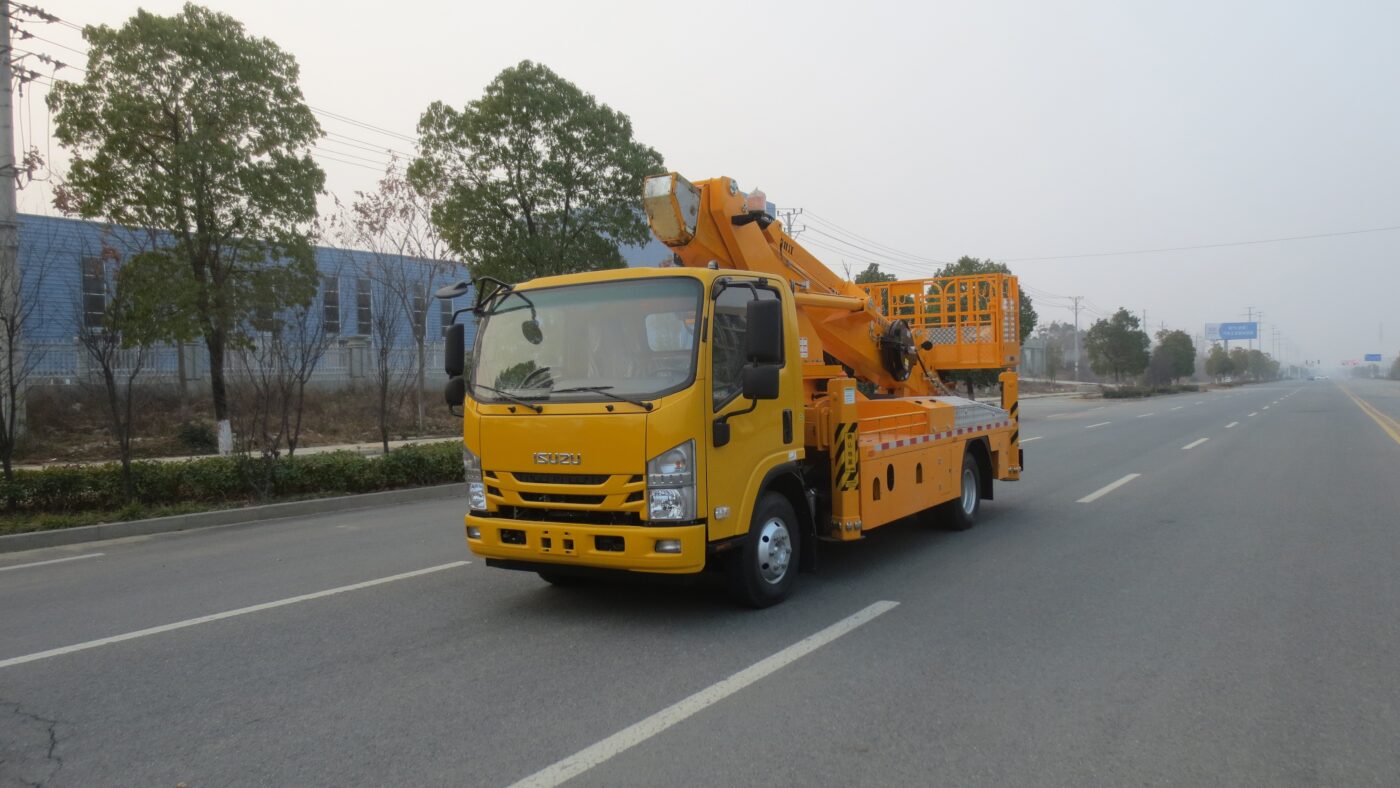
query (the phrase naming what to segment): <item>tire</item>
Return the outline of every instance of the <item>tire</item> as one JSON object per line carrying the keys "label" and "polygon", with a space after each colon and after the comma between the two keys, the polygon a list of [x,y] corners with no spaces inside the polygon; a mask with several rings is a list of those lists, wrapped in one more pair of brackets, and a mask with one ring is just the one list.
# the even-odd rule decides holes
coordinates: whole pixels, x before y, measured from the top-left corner
{"label": "tire", "polygon": [[540,578],[546,582],[556,587],[565,588],[577,587],[586,584],[586,579],[580,576],[567,573],[551,571],[538,571],[537,573]]}
{"label": "tire", "polygon": [[960,497],[936,507],[937,521],[942,528],[952,531],[964,531],[974,526],[980,509],[981,472],[977,462],[971,451],[965,451],[959,481]]}
{"label": "tire", "polygon": [[793,507],[783,495],[771,492],[763,494],[755,508],[748,536],[742,548],[732,555],[728,567],[729,591],[737,603],[755,608],[765,608],[781,601],[790,595],[796,582],[801,544],[800,530]]}

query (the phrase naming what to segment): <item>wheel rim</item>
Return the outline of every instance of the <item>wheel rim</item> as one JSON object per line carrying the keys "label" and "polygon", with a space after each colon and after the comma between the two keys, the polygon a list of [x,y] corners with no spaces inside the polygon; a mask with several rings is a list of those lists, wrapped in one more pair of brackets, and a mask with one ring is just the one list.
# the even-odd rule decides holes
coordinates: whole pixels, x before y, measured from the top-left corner
{"label": "wheel rim", "polygon": [[771,518],[764,523],[759,533],[756,553],[759,573],[765,582],[776,585],[782,581],[787,574],[793,551],[790,534],[784,522],[777,518]]}
{"label": "wheel rim", "polygon": [[970,468],[965,468],[962,475],[961,507],[964,514],[970,516],[974,514],[976,508],[978,493],[975,474]]}

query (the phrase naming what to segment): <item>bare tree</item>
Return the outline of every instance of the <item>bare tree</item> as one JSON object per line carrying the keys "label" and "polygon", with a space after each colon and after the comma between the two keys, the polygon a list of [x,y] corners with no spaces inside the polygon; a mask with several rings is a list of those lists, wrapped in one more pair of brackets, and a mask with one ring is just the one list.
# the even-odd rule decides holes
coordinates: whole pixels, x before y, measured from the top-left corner
{"label": "bare tree", "polygon": [[118,268],[120,257],[112,247],[104,244],[101,255],[93,261],[85,261],[85,277],[101,276],[104,297],[100,313],[91,299],[93,292],[86,290],[79,298],[75,312],[76,337],[92,367],[100,375],[108,403],[111,434],[118,447],[123,487],[123,501],[128,504],[136,498],[132,468],[132,426],[138,398],[136,382],[146,363],[150,346],[140,332],[130,330],[131,315]]}
{"label": "bare tree", "polygon": [[393,280],[392,294],[399,299],[402,313],[406,316],[409,335],[415,349],[412,389],[418,430],[423,428],[425,412],[427,317],[434,282],[455,272],[465,275],[467,267],[442,259],[450,253],[431,220],[432,207],[443,198],[440,192],[421,192],[409,182],[396,156],[390,160],[374,192],[357,192],[346,227],[348,241],[373,253],[379,280]]}
{"label": "bare tree", "polygon": [[324,323],[316,313],[317,305],[292,307],[282,317],[276,348],[279,355],[278,363],[290,382],[281,412],[282,430],[289,456],[294,455],[299,443],[307,386],[334,339],[325,329]]}
{"label": "bare tree", "polygon": [[402,258],[391,256],[376,256],[368,271],[372,287],[371,335],[378,424],[384,453],[388,453],[391,422],[398,413],[422,367],[421,363],[403,359],[398,352],[398,340],[405,325],[413,322],[406,293],[413,285]]}
{"label": "bare tree", "polygon": [[25,394],[29,381],[43,360],[44,351],[26,346],[26,341],[42,319],[41,295],[45,281],[50,272],[56,247],[52,242],[38,247],[47,250],[21,259],[17,253],[13,259],[0,266],[0,467],[6,480],[13,480],[13,457],[19,440],[25,429]]}

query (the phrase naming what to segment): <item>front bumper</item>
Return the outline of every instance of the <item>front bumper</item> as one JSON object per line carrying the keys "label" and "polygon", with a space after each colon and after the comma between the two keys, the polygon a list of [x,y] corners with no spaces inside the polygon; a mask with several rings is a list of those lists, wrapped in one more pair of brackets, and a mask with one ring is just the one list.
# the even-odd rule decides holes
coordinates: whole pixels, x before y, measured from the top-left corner
{"label": "front bumper", "polygon": [[[655,573],[688,574],[703,570],[706,558],[706,527],[704,523],[673,526],[614,526],[526,521],[467,514],[464,525],[480,529],[480,538],[467,538],[471,551],[480,557],[507,561]],[[677,540],[681,548],[679,553],[662,553],[655,551],[659,540]]]}

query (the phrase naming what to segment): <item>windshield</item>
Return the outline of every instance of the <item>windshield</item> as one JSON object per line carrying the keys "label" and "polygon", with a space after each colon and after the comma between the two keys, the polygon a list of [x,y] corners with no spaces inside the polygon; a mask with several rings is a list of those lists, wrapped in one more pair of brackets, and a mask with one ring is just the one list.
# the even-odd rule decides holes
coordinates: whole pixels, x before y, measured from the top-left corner
{"label": "windshield", "polygon": [[686,387],[694,378],[697,324],[702,294],[700,282],[687,276],[656,279],[597,283],[512,292],[501,299],[480,326],[473,377],[476,400],[488,402],[508,401],[507,395],[527,399],[572,401],[654,397]]}

